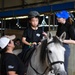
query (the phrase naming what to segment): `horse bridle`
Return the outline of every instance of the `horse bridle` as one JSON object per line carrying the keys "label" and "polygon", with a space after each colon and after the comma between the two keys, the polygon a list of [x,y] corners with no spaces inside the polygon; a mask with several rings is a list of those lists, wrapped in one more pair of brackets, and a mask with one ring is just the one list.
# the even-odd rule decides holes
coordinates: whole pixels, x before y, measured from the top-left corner
{"label": "horse bridle", "polygon": [[30,65],[33,70],[39,75],[44,75],[49,68],[49,71],[53,70],[52,65],[54,65],[60,63],[60,64],[65,63],[63,61],[59,61],[53,62],[50,61],[48,53],[49,53],[49,49],[48,51],[47,46],[51,43],[53,43],[53,41],[49,41],[51,42],[48,42],[46,48],[48,61],[49,61],[49,67],[48,65],[42,74],[37,71],[36,70],[32,65],[30,60]]}
{"label": "horse bridle", "polygon": [[[48,60],[50,63],[50,65],[52,65],[56,64],[61,63],[61,64],[65,62],[61,61],[52,62],[50,61],[48,53],[49,53],[49,50],[47,48],[47,54]],[[47,43],[47,46],[51,43],[54,41],[51,41]]]}

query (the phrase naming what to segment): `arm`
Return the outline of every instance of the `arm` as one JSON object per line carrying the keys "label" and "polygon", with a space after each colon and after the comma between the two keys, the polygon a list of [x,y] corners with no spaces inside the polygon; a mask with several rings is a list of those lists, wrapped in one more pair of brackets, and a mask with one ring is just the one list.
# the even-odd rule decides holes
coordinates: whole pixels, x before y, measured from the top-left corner
{"label": "arm", "polygon": [[75,40],[75,27],[72,25],[70,25],[69,28],[69,34],[71,39],[74,40]]}
{"label": "arm", "polygon": [[22,42],[27,45],[32,46],[33,45],[37,45],[37,43],[35,42],[31,43],[27,42],[25,37],[22,37]]}
{"label": "arm", "polygon": [[31,36],[30,32],[29,33],[27,32],[29,31],[31,30],[29,28],[25,30],[24,30],[22,38],[22,43],[28,45],[28,46],[32,46],[32,45],[37,43],[35,42],[31,43],[26,40],[26,38],[30,35],[27,35],[30,34]]}
{"label": "arm", "polygon": [[19,74],[16,74],[18,69],[18,63],[17,65],[18,60],[16,63],[16,60],[14,56],[15,55],[9,54],[11,55],[7,55],[4,62],[6,63],[4,63],[7,75],[17,75]]}
{"label": "arm", "polygon": [[27,42],[25,37],[22,37],[22,42],[27,45],[31,46],[31,43]]}
{"label": "arm", "polygon": [[15,73],[17,72],[13,71],[9,71],[8,70],[7,75],[19,75]]}
{"label": "arm", "polygon": [[71,44],[75,44],[75,40],[70,40],[72,39],[68,40],[64,40],[63,43]]}

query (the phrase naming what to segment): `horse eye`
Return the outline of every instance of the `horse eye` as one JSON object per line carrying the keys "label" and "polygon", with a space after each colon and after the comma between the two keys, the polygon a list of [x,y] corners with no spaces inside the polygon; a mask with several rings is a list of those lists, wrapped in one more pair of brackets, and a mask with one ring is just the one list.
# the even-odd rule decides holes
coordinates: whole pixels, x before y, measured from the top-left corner
{"label": "horse eye", "polygon": [[50,51],[49,49],[49,53],[52,53],[51,49]]}

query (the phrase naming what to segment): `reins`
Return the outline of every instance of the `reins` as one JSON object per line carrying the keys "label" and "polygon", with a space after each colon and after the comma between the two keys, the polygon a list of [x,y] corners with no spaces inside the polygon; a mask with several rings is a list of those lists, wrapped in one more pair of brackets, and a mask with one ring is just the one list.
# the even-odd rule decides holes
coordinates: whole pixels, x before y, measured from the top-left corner
{"label": "reins", "polygon": [[46,68],[43,73],[39,73],[32,65],[30,60],[30,65],[33,70],[38,74],[40,75],[44,75],[47,70],[48,70],[48,65]]}
{"label": "reins", "polygon": [[[30,60],[30,65],[32,69],[37,73],[35,74],[41,75],[45,75],[46,72],[49,68],[49,71],[52,71],[53,69],[52,65],[60,63],[60,64],[65,63],[63,61],[59,61],[51,62],[49,58],[48,52],[50,51],[46,48],[47,50],[47,57],[49,62],[49,66],[47,66],[43,73],[39,73],[32,65]],[[50,45],[49,44],[54,42],[55,41],[51,41],[49,42],[48,42],[46,46]]]}
{"label": "reins", "polygon": [[[30,60],[30,65],[33,70],[38,74],[40,75],[44,75],[49,68],[49,66],[47,66],[43,73],[39,73],[32,65]],[[53,42],[52,40],[51,42],[47,43],[47,45]],[[52,68],[49,69],[52,70]],[[49,57],[48,56],[48,58],[49,58]]]}

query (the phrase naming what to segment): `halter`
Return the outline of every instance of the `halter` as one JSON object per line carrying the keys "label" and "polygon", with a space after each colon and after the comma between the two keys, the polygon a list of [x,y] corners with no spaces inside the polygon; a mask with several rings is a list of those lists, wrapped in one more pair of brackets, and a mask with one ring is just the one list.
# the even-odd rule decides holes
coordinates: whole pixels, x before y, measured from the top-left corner
{"label": "halter", "polygon": [[[35,74],[41,75],[45,75],[46,72],[49,68],[49,71],[53,70],[52,65],[60,63],[60,64],[65,63],[63,61],[59,61],[53,62],[50,61],[48,53],[49,51],[46,47],[47,51],[47,56],[49,63],[49,67],[48,65],[42,74],[37,71],[36,70],[32,65],[30,60],[30,65],[32,69],[37,73]],[[46,46],[47,46],[55,41],[53,41],[53,40],[49,42],[48,42]],[[50,67],[51,65],[51,69]]]}

